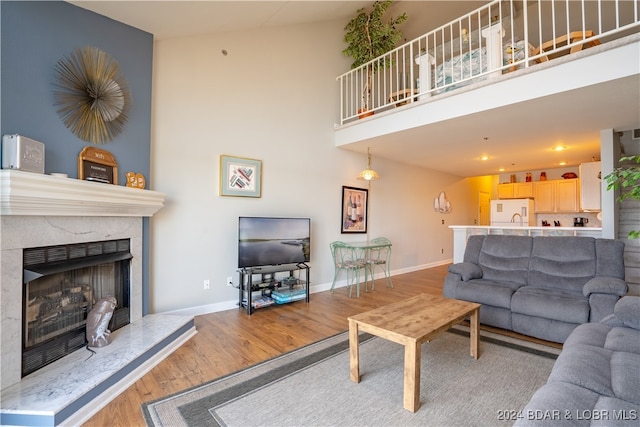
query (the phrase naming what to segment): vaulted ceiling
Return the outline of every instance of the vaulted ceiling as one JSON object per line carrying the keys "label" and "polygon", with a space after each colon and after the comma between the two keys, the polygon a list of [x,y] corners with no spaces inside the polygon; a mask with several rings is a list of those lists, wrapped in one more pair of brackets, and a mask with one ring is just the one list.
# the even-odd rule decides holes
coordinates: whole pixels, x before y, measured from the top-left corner
{"label": "vaulted ceiling", "polygon": [[[565,160],[570,167],[599,157],[599,130],[605,128],[624,130],[640,127],[640,64],[639,69],[635,77],[582,88],[524,103],[460,117],[387,135],[379,136],[348,144],[342,147],[364,153],[370,145],[374,155],[462,176],[497,174],[500,166],[508,172],[558,167],[559,160]],[[74,4],[151,33],[156,40],[215,33],[249,30],[314,22],[350,19],[358,8],[368,6],[372,1],[299,1],[69,1]],[[396,1],[390,10],[393,16],[406,11],[411,18],[402,26],[405,37],[411,39],[479,7],[488,1]],[[476,161],[481,154],[479,147],[492,152],[493,158],[486,162]],[[562,155],[552,152],[551,148],[558,144],[569,148]],[[424,143],[424,141],[439,141],[438,145]]]}

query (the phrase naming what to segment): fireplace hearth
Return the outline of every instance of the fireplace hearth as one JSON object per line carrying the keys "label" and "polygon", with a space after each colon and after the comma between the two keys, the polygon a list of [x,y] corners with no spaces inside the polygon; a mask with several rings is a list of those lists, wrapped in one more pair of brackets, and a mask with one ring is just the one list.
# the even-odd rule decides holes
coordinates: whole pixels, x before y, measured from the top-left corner
{"label": "fireplace hearth", "polygon": [[62,245],[24,249],[23,256],[24,281],[22,375],[23,377],[86,345],[86,323],[87,315],[97,300],[109,296],[115,297],[118,304],[109,325],[109,330],[114,331],[129,323],[130,319],[129,302],[130,273],[129,266],[131,257],[129,239],[121,239]]}

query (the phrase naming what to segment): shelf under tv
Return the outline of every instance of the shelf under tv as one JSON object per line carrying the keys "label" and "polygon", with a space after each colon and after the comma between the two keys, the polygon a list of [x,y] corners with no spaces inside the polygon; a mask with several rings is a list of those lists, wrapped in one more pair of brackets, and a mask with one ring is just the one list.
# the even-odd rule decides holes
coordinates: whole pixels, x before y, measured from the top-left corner
{"label": "shelf under tv", "polygon": [[[274,300],[274,304],[283,304],[296,301],[305,300],[309,303],[309,275],[310,267],[304,263],[297,263],[272,266],[246,267],[238,270],[240,278],[239,283],[239,299],[238,306],[245,309],[250,316],[255,309],[274,305],[269,302],[269,298]],[[260,292],[259,296],[254,298],[253,294]]]}

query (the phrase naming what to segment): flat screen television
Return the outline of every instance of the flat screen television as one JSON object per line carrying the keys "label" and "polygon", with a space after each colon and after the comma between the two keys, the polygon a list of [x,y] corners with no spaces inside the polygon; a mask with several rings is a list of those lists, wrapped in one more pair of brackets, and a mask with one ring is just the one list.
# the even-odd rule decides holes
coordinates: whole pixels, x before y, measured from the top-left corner
{"label": "flat screen television", "polygon": [[310,261],[310,218],[247,217],[239,217],[238,238],[238,268],[273,266],[288,264],[296,264]]}

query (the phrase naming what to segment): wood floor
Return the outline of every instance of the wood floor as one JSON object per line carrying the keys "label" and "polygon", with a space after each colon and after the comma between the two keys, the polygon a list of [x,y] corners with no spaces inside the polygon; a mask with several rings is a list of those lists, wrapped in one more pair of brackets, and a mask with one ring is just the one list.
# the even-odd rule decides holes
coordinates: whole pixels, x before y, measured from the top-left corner
{"label": "wood floor", "polygon": [[415,272],[393,276],[394,289],[388,288],[383,280],[377,280],[375,291],[361,294],[360,298],[349,298],[347,288],[337,289],[332,295],[329,291],[311,294],[311,303],[299,302],[257,310],[249,317],[244,310],[231,310],[199,316],[195,319],[197,334],[90,419],[84,426],[144,426],[141,404],[191,387],[333,335],[348,329],[347,317],[368,310],[422,293],[441,295],[447,265]]}

